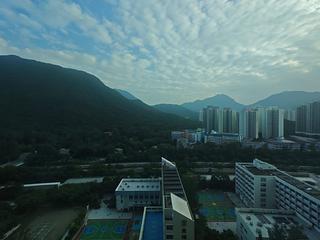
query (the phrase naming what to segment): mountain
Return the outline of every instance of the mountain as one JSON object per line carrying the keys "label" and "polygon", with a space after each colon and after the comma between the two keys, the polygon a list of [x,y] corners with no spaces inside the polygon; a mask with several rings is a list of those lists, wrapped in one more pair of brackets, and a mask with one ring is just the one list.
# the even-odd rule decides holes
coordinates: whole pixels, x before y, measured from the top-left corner
{"label": "mountain", "polygon": [[119,89],[113,89],[116,90],[118,92],[124,97],[129,100],[137,100],[139,99],[127,91]]}
{"label": "mountain", "polygon": [[159,105],[154,105],[153,107],[163,112],[167,113],[174,114],[187,119],[198,120],[199,118],[199,114],[196,112],[190,110],[179,105],[175,104],[157,104]]}
{"label": "mountain", "polygon": [[99,79],[92,75],[85,72],[61,67],[59,66],[25,59],[15,56],[0,56],[0,128],[8,130],[9,129],[18,131],[23,130],[41,130],[50,131],[68,129],[109,129],[115,127],[121,127],[125,128],[138,126],[143,127],[151,127],[166,129],[194,127],[198,124],[171,114],[166,114],[151,107],[138,100],[136,101],[131,101],[125,98],[116,91],[103,84]]}
{"label": "mountain", "polygon": [[316,92],[294,91],[286,91],[276,94],[272,95],[253,104],[250,106],[260,106],[264,107],[273,106],[277,106],[284,109],[293,109],[300,105],[320,100],[320,92]]}
{"label": "mountain", "polygon": [[211,105],[211,106],[228,107],[233,109],[237,111],[239,111],[245,107],[244,105],[237,102],[233,99],[226,95],[222,94],[220,94],[201,100],[197,100],[193,102],[189,102],[187,103],[181,104],[181,106],[195,112],[198,112],[203,109],[203,108]]}

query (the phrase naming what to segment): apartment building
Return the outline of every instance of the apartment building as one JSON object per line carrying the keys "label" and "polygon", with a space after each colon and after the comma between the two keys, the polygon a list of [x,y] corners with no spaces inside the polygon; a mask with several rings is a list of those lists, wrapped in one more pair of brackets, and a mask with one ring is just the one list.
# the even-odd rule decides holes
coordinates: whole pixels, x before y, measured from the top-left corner
{"label": "apartment building", "polygon": [[235,182],[235,186],[236,192],[240,197],[243,202],[249,207],[260,208],[275,208],[275,181],[274,176],[270,173],[274,172],[275,168],[274,166],[263,162],[255,158],[252,163],[236,163]]}
{"label": "apartment building", "polygon": [[265,162],[256,159],[251,163],[236,163],[236,174],[235,178],[236,188],[236,192],[247,206],[252,208],[274,208],[294,211],[298,217],[308,223],[318,231],[320,231],[320,191],[314,187],[297,179],[290,175],[278,169],[274,166]]}

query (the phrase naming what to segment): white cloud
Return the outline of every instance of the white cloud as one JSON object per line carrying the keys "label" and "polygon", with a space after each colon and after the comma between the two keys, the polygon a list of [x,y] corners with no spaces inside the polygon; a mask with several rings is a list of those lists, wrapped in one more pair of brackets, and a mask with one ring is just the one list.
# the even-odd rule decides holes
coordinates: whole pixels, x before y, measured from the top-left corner
{"label": "white cloud", "polygon": [[[320,66],[320,5],[318,0],[275,0],[265,1],[239,0],[235,1],[217,0],[173,0],[155,1],[145,0],[133,1],[121,0],[116,2],[106,1],[114,7],[114,13],[117,20],[97,17],[78,4],[64,1],[42,1],[37,4],[27,1],[23,4],[16,0],[10,2],[6,9],[0,9],[7,19],[15,19],[18,13],[12,11],[12,6],[21,8],[25,10],[26,25],[30,25],[35,31],[40,28],[54,29],[66,35],[61,41],[62,50],[33,48],[28,52],[22,48],[18,49],[26,56],[84,69],[96,74],[110,86],[129,90],[149,103],[168,102],[182,102],[209,96],[219,92],[229,94],[239,100],[248,103],[272,93],[284,90],[320,90],[319,79],[314,77]],[[85,37],[98,53],[96,55],[68,40],[78,34]],[[59,43],[58,37],[47,32],[42,37]],[[76,30],[70,31],[72,26],[76,26]],[[14,47],[7,44],[7,50]],[[111,51],[104,46],[112,46]],[[40,27],[35,23],[42,23]]]}
{"label": "white cloud", "polygon": [[[82,34],[99,42],[106,44],[113,43],[108,30],[104,23],[98,20],[94,17],[83,11],[79,4],[73,3],[68,3],[65,1],[47,0],[49,1],[41,1],[36,4],[29,1],[24,5],[21,1],[16,1],[8,2],[8,6],[21,9],[27,12],[30,17],[24,14],[14,12],[6,8],[1,8],[0,11],[4,12],[9,20],[22,22],[21,23],[33,28],[38,28],[42,25],[38,24],[41,23],[46,27],[67,32],[66,28],[70,26],[76,26],[80,30]],[[30,19],[31,16],[34,20]]]}

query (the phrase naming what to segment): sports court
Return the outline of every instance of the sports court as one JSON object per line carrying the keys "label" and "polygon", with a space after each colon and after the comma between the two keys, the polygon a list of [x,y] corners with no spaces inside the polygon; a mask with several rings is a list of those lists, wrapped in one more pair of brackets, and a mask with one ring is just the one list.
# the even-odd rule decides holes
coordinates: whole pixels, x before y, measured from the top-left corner
{"label": "sports court", "polygon": [[236,220],[234,206],[226,194],[227,193],[216,191],[201,191],[199,192],[198,193],[198,199],[201,206],[199,210],[200,214],[206,217],[207,221],[210,222],[232,222]]}
{"label": "sports court", "polygon": [[82,240],[118,240],[123,239],[124,235],[125,235],[128,223],[128,220],[118,220],[120,219],[113,220],[109,219],[105,220],[100,219],[98,220],[89,220],[86,227],[84,229],[80,238]]}

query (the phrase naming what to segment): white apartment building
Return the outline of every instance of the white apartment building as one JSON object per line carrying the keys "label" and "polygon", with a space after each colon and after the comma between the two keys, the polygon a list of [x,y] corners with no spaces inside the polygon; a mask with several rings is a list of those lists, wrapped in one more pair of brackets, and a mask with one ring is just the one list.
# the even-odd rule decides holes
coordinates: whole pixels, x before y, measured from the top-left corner
{"label": "white apartment building", "polygon": [[276,107],[270,107],[266,109],[266,138],[280,138],[284,136],[284,112],[283,110]]}
{"label": "white apartment building", "polygon": [[117,210],[127,210],[138,207],[153,206],[161,206],[161,179],[157,178],[123,178],[115,190],[116,202],[116,206]]}
{"label": "white apartment building", "polygon": [[234,133],[211,133],[213,134],[205,135],[204,138],[204,143],[208,143],[209,142],[217,144],[232,143],[236,142],[241,143],[242,139],[242,136],[238,134]]}
{"label": "white apartment building", "polygon": [[308,223],[318,231],[320,232],[320,191],[312,186],[297,179],[282,171],[281,171],[274,166],[265,162],[256,159],[251,163],[236,163],[236,169],[235,182],[236,192],[243,201],[248,207],[261,208],[275,208],[294,211],[298,217]]}
{"label": "white apartment building", "polygon": [[259,160],[255,159],[252,163],[236,163],[235,182],[235,186],[236,192],[240,197],[247,207],[261,208],[275,208],[275,181],[274,176],[269,174],[275,170],[274,166],[263,162]]}

